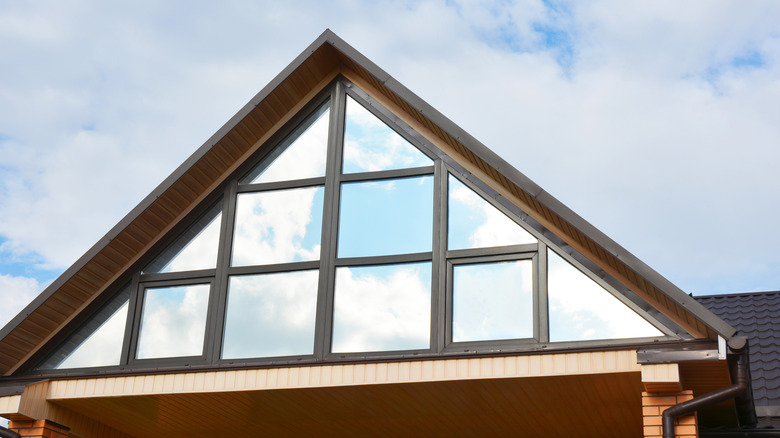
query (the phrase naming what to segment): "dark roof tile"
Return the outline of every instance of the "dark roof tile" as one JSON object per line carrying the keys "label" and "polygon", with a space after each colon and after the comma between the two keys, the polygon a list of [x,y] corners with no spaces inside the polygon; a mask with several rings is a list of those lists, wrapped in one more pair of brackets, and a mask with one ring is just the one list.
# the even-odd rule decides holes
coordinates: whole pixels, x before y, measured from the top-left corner
{"label": "dark roof tile", "polygon": [[752,383],[756,406],[780,405],[780,291],[770,292],[701,296],[696,296],[696,300],[725,321],[737,330],[737,335],[745,336],[749,339]]}

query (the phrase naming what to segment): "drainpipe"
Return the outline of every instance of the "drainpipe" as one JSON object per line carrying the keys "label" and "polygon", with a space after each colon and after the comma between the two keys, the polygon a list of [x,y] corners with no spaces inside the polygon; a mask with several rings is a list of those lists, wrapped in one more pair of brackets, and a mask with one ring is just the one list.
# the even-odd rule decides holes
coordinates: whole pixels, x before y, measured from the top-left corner
{"label": "drainpipe", "polygon": [[[692,413],[701,409],[732,398],[749,398],[751,389],[748,362],[747,338],[743,337],[735,337],[729,340],[729,349],[736,354],[736,362],[735,383],[731,385],[671,407],[662,413],[663,438],[675,438],[674,427],[674,419],[679,416]],[[755,426],[756,420],[754,413],[751,419],[746,420]]]}
{"label": "drainpipe", "polygon": [[21,438],[21,435],[4,427],[0,426],[0,438]]}

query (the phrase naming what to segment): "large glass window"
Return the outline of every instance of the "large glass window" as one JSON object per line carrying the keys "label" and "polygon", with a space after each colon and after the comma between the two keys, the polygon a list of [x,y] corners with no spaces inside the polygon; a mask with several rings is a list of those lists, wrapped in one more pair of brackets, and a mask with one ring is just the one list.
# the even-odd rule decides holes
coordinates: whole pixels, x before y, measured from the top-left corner
{"label": "large glass window", "polygon": [[226,359],[241,358],[304,355],[313,354],[318,275],[318,271],[309,270],[280,273],[234,276],[229,279],[225,330],[222,351],[222,357]]}
{"label": "large glass window", "polygon": [[433,178],[429,176],[350,183],[342,185],[338,253],[339,257],[378,256],[431,251],[432,240],[433,190]]}
{"label": "large glass window", "polygon": [[206,284],[194,284],[183,286],[157,287],[146,288],[144,294],[136,358],[140,359],[187,356],[199,356],[203,354],[204,348],[204,341],[210,285]]}
{"label": "large glass window", "polygon": [[294,189],[247,193],[239,193],[237,201],[232,260],[232,266],[243,266],[316,260],[320,258],[320,243],[322,223],[324,187],[309,187]]}
{"label": "large glass window", "polygon": [[430,342],[431,263],[421,263],[337,268],[336,275],[332,351],[336,353],[428,349]]}
{"label": "large glass window", "polygon": [[220,202],[215,205],[190,227],[171,245],[141,272],[145,274],[177,272],[205,269],[215,269],[220,236],[221,214],[222,203]]}
{"label": "large glass window", "polygon": [[531,243],[536,243],[537,239],[502,212],[453,176],[449,174],[448,183],[448,249],[456,249],[477,248]]}
{"label": "large glass window", "polygon": [[128,286],[123,289],[107,303],[84,325],[75,333],[38,368],[43,369],[65,369],[119,365],[121,360],[122,342],[125,330],[130,292],[130,287]]}
{"label": "large glass window", "polygon": [[343,173],[368,172],[429,166],[434,165],[432,160],[352,98],[347,95],[343,156]]}
{"label": "large glass window", "polygon": [[534,325],[533,306],[533,275],[531,260],[515,260],[484,263],[457,264],[452,267],[453,310],[452,325],[452,342],[532,338]]}
{"label": "large glass window", "polygon": [[357,87],[345,86],[340,78],[334,88],[323,92],[257,151],[257,155],[226,180],[219,191],[171,233],[148,258],[137,262],[144,267],[133,275],[128,286],[54,349],[38,367],[47,370],[90,367],[157,366],[163,364],[319,361],[345,357],[454,354],[557,346],[553,343],[641,337],[656,338],[665,336],[632,301],[624,300],[614,281],[604,282],[573,261],[578,258],[548,250],[562,243],[469,172]]}
{"label": "large glass window", "polygon": [[248,184],[263,183],[321,177],[325,176],[329,120],[329,105],[325,103],[306,119],[286,138],[256,167],[241,180],[241,184]]}
{"label": "large glass window", "polygon": [[573,341],[663,336],[660,331],[605,289],[550,249],[548,255],[548,286],[550,341]]}

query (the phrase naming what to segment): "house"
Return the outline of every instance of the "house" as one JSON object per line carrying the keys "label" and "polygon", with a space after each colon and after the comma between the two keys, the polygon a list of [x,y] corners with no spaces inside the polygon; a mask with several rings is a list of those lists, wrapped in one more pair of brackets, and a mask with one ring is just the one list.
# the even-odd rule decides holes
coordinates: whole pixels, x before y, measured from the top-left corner
{"label": "house", "polygon": [[709,436],[756,425],[756,415],[749,387],[747,344],[735,329],[582,219],[331,32],[327,30],[144,200],[0,332],[0,415],[11,420],[6,436],[98,437],[287,436],[555,436],[648,437],[665,435]]}

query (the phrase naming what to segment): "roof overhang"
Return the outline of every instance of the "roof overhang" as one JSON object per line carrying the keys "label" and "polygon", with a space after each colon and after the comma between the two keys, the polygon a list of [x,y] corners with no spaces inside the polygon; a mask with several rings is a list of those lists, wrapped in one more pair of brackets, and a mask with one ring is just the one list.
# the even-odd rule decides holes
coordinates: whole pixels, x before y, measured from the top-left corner
{"label": "roof overhang", "polygon": [[528,214],[529,218],[552,232],[564,247],[570,248],[603,273],[614,278],[694,337],[713,340],[720,336],[729,339],[735,330],[584,220],[398,82],[330,31],[326,31],[105,236],[18,315],[0,330],[0,375],[12,374],[98,297],[104,290],[136,268],[140,257],[155,246],[163,236],[206,199],[249,157],[259,149],[300,109],[341,74],[388,108],[467,170],[484,181],[500,194],[502,201],[514,204]]}
{"label": "roof overhang", "polygon": [[123,376],[52,380],[28,385],[22,394],[0,397],[0,414],[16,419],[43,418],[70,426],[73,434],[108,436],[107,430],[138,437],[241,436],[311,436],[380,435],[463,436],[496,435],[561,436],[584,435],[621,437],[637,435],[642,429],[641,374],[634,350],[414,361],[409,361]]}

